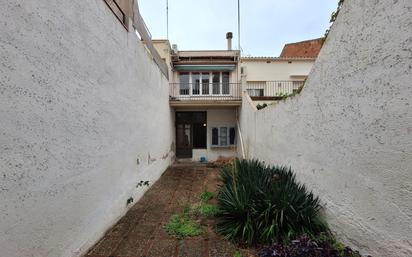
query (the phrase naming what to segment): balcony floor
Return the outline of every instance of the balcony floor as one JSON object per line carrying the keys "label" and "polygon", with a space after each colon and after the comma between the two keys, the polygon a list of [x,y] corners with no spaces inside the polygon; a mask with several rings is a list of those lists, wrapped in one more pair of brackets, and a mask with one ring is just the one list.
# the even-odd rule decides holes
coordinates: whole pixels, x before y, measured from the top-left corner
{"label": "balcony floor", "polygon": [[185,100],[178,100],[170,99],[170,106],[173,107],[236,107],[241,106],[242,102],[242,100],[241,99],[229,100],[206,100],[208,99],[200,100],[193,100],[189,99]]}

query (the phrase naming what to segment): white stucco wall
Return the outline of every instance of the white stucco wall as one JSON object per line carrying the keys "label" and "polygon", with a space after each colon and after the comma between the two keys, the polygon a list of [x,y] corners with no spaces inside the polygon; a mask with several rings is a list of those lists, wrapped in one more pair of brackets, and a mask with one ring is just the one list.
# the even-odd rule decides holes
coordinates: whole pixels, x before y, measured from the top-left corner
{"label": "white stucco wall", "polygon": [[367,254],[374,256],[388,256],[407,257],[412,256],[412,113],[411,105],[412,91],[412,1],[407,0],[385,1],[346,0],[339,16],[316,62],[303,91],[300,95],[254,113],[244,100],[241,115],[241,126],[249,158],[258,158],[272,164],[290,165],[297,173],[299,179],[320,196],[326,207],[328,220],[340,239]]}
{"label": "white stucco wall", "polygon": [[132,196],[136,202],[145,189],[136,188],[137,181],[148,180],[153,184],[170,163],[174,155],[174,133],[173,118],[168,101],[168,81],[151,59],[134,32],[127,32],[102,0],[88,1],[79,0],[65,1],[31,1],[18,0],[4,2],[0,11],[0,229],[0,256],[15,257],[66,257],[79,256],[98,239],[126,210],[126,200]]}
{"label": "white stucco wall", "polygon": [[234,108],[226,109],[209,109],[207,112],[208,129],[207,134],[208,158],[208,160],[212,161],[216,160],[220,157],[232,157],[236,156],[237,152],[236,151],[236,147],[218,148],[220,147],[212,147],[212,127],[232,127],[236,128],[236,109]]}

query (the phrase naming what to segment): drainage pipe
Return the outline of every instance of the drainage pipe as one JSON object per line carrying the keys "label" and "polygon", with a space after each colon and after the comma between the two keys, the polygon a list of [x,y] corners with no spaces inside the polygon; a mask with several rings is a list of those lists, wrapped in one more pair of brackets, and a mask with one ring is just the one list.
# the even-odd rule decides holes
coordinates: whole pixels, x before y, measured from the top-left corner
{"label": "drainage pipe", "polygon": [[239,118],[238,113],[238,108],[236,108],[236,119],[238,131],[241,147],[242,155],[242,159],[245,159],[246,157],[243,141],[243,138],[240,126]]}

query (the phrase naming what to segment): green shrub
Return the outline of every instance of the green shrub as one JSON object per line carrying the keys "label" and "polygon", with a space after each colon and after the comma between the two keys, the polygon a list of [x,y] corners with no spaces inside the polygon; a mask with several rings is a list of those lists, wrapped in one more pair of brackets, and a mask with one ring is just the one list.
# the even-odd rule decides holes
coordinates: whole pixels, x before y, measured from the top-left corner
{"label": "green shrub", "polygon": [[203,231],[201,227],[197,222],[193,220],[187,215],[181,215],[177,214],[172,216],[169,222],[164,227],[165,231],[170,235],[176,236],[177,238],[182,239],[186,237],[191,237],[199,235],[203,233]]}
{"label": "green shrub", "polygon": [[260,110],[266,108],[268,105],[265,103],[261,104],[263,105],[259,104],[256,106],[257,110]]}
{"label": "green shrub", "polygon": [[204,191],[201,195],[200,197],[202,202],[206,203],[207,202],[213,198],[214,196],[214,194],[213,193],[208,191]]}
{"label": "green shrub", "polygon": [[302,234],[313,235],[328,231],[327,225],[321,218],[319,213],[321,208],[318,198],[308,191],[305,186],[296,182],[295,176],[290,168],[282,167],[269,167],[256,160],[238,160],[231,166],[221,169],[221,177],[223,184],[219,190],[218,199],[219,212],[217,216],[217,231],[226,238],[251,245],[261,243],[286,242],[295,237]]}

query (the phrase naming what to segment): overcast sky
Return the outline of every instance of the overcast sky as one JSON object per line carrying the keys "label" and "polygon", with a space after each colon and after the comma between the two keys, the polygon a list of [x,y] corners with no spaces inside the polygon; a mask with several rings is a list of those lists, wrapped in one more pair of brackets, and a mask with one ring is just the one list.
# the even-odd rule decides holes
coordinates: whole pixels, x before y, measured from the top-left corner
{"label": "overcast sky", "polygon": [[[284,44],[289,42],[293,42],[322,37],[325,31],[329,26],[330,15],[336,9],[338,0],[240,0],[241,12],[241,44],[243,55],[262,56],[279,56]],[[233,46],[237,49],[237,0],[169,0],[169,39],[172,44],[178,44],[179,50],[202,50],[225,49],[227,45],[225,36],[228,31],[234,32]],[[140,10],[154,39],[166,39],[166,0],[139,0]]]}

